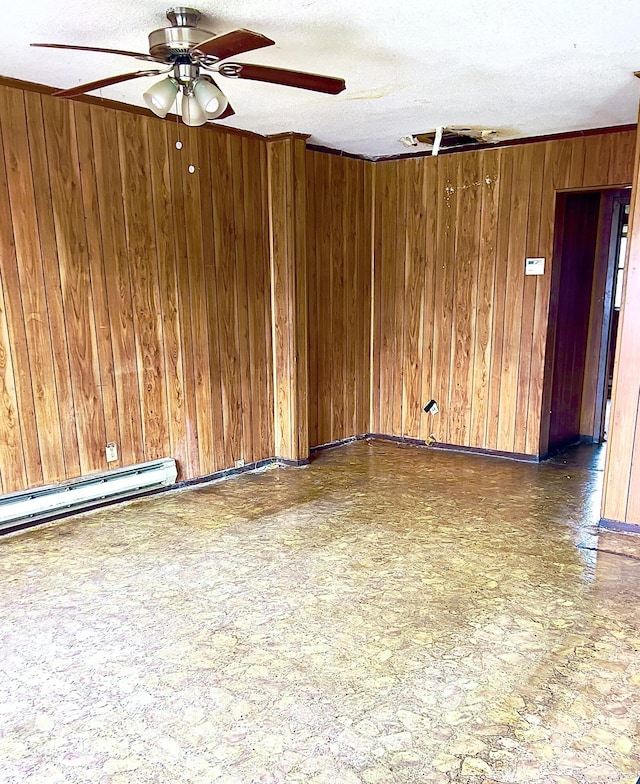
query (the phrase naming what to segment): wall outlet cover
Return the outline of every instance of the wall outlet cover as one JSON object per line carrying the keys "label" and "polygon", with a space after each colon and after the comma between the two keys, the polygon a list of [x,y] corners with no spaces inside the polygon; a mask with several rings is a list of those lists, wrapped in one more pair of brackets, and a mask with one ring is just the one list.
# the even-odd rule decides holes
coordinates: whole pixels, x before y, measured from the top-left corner
{"label": "wall outlet cover", "polygon": [[107,444],[105,449],[106,457],[106,462],[113,462],[118,460],[118,451],[117,444],[113,443]]}

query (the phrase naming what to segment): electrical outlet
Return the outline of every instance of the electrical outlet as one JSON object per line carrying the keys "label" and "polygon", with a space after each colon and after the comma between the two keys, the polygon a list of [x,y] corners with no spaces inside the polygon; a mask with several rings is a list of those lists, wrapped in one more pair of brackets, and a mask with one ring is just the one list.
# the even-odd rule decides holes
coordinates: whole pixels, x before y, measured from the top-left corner
{"label": "electrical outlet", "polygon": [[439,407],[434,399],[431,399],[426,405],[423,409],[425,413],[429,413],[433,415],[439,413]]}
{"label": "electrical outlet", "polygon": [[105,448],[106,458],[106,462],[113,462],[118,460],[118,448],[116,443],[108,443]]}
{"label": "electrical outlet", "polygon": [[245,463],[244,459],[240,459],[235,461],[235,468],[240,468],[244,467]]}

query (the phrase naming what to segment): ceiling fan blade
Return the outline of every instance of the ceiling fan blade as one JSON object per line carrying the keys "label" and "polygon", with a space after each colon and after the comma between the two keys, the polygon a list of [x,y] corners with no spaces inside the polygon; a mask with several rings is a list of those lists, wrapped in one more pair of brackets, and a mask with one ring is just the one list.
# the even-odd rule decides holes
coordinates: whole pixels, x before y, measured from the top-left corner
{"label": "ceiling fan blade", "polygon": [[38,47],[84,51],[123,55],[147,61],[158,62],[156,58],[148,54],[141,53],[124,50],[96,47],[58,44],[44,43],[31,43],[30,45],[34,47]]}
{"label": "ceiling fan blade", "polygon": [[343,91],[346,87],[344,79],[303,72],[260,65],[233,63],[227,63],[219,66],[219,73],[226,77],[248,79],[288,86],[335,95]]}
{"label": "ceiling fan blade", "polygon": [[90,92],[97,89],[129,80],[139,78],[145,76],[152,76],[166,73],[166,71],[156,70],[143,70],[109,77],[62,90],[58,90],[52,94],[58,97],[71,97]]}
{"label": "ceiling fan blade", "polygon": [[227,104],[227,106],[225,110],[220,116],[216,118],[216,120],[225,119],[234,115],[235,113],[234,109],[232,108],[230,104]]}
{"label": "ceiling fan blade", "polygon": [[200,53],[221,60],[242,53],[273,45],[274,41],[260,34],[244,29],[239,29],[228,33],[213,37],[192,47],[191,51]]}

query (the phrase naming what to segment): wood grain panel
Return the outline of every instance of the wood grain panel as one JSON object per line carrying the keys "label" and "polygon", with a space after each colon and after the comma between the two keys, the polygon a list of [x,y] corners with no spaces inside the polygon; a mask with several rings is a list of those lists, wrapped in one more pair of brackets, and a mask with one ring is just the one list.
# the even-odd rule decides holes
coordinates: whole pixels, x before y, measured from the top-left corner
{"label": "wood grain panel", "polygon": [[111,346],[116,372],[116,395],[118,403],[118,420],[120,436],[119,449],[121,465],[130,465],[144,460],[142,429],[142,414],[139,395],[130,268],[128,257],[119,155],[113,155],[118,136],[116,113],[103,111],[92,107],[91,112],[92,136],[95,161],[98,205],[108,309],[109,313]]}
{"label": "wood grain panel", "polygon": [[4,87],[0,92],[0,105],[7,181],[17,263],[15,284],[21,299],[36,423],[36,430],[42,474],[45,482],[53,482],[65,476],[58,402],[54,386],[49,382],[54,376],[53,353],[48,315],[43,264],[39,239],[34,188],[30,165],[22,165],[23,160],[30,164],[29,142],[25,109],[21,93]]}
{"label": "wood grain panel", "polygon": [[0,492],[7,493],[22,488],[26,483],[25,472],[24,452],[20,437],[20,425],[18,417],[18,406],[6,308],[3,287],[0,279],[0,467]]}
{"label": "wood grain panel", "polygon": [[330,209],[331,233],[335,234],[338,256],[342,262],[331,266],[331,308],[330,317],[334,339],[332,343],[332,381],[331,434],[330,441],[338,440],[345,431],[345,401],[348,381],[346,367],[346,348],[349,342],[337,338],[346,333],[346,282],[348,274],[349,256],[345,253],[347,241],[346,231],[348,223],[345,219],[347,167],[338,156],[330,156],[330,174],[331,190]]}
{"label": "wood grain panel", "polygon": [[[401,430],[402,434],[412,438],[419,438],[422,403],[422,385],[421,360],[424,353],[424,316],[422,304],[424,297],[424,281],[426,273],[426,222],[419,219],[419,210],[413,209],[407,212],[407,223],[403,253],[405,258],[404,295],[405,308],[402,367],[402,417]],[[407,204],[421,205],[425,208],[425,168],[417,161],[411,161],[412,165],[407,167]]]}
{"label": "wood grain panel", "polygon": [[482,201],[482,161],[477,152],[462,157],[459,172],[458,213],[456,223],[455,255],[450,262],[454,267],[454,284],[452,318],[452,345],[450,379],[449,416],[450,423],[448,441],[469,446],[470,439],[469,435],[471,420],[471,396],[473,389],[473,374],[475,333],[477,316],[477,294],[478,262],[480,239],[480,209]]}
{"label": "wood grain panel", "polygon": [[[417,224],[424,227],[425,255],[425,265],[424,286],[421,303],[422,321],[422,353],[419,359],[421,363],[421,401],[422,407],[431,400],[435,393],[435,383],[432,372],[434,353],[434,326],[437,318],[435,303],[435,277],[437,265],[437,236],[438,214],[437,204],[438,184],[438,165],[437,158],[430,158],[422,164],[425,171],[424,187],[420,202],[415,208]],[[434,430],[434,415],[421,413],[419,438],[426,440],[431,438]]]}
{"label": "wood grain panel", "polygon": [[[516,405],[514,451],[521,454],[527,452],[527,436],[529,423],[528,410],[532,384],[533,384],[531,372],[533,351],[535,307],[539,287],[543,286],[538,276],[524,276],[521,329],[521,334]],[[531,145],[532,159],[528,201],[528,209],[525,257],[537,257],[539,252],[539,240],[541,219],[545,153],[543,145]]]}
{"label": "wood grain panel", "polygon": [[309,330],[309,422],[310,444],[314,446],[346,438],[369,431],[370,385],[371,269],[373,164],[314,152],[306,152],[307,213],[306,228],[308,256],[307,265],[307,295]]}
{"label": "wood grain panel", "polygon": [[[53,342],[53,358],[57,396],[60,401],[71,401],[73,397],[68,345],[53,213],[51,200],[43,115],[40,95],[28,92],[25,96],[25,106],[29,131],[29,146],[34,182],[34,191],[47,300],[47,304],[51,333],[57,337]],[[80,474],[80,461],[74,407],[70,405],[59,407],[65,472],[75,475]],[[97,214],[97,205],[88,213],[89,217]]]}
{"label": "wood grain panel", "polygon": [[75,417],[77,429],[81,472],[86,473],[102,469],[104,465],[105,426],[102,400],[96,330],[81,182],[73,104],[42,96],[43,105],[46,109],[45,133],[49,166],[49,175],[66,327],[68,339]]}
{"label": "wood grain panel", "polygon": [[[74,112],[78,147],[78,157],[87,242],[87,247],[96,333],[96,345],[100,382],[100,392],[102,400],[102,415],[105,442],[120,443],[120,435],[112,344],[110,330],[108,302],[103,265],[95,165],[93,150],[90,108],[88,105],[77,105]],[[49,311],[52,316],[53,310],[50,296],[49,301]],[[74,461],[72,471],[75,472],[75,451],[71,453]],[[46,212],[46,204],[39,211],[40,216]],[[66,381],[65,373],[60,372],[56,374]],[[56,290],[57,286],[48,286],[48,291]],[[53,274],[55,274],[57,266],[52,264]],[[65,442],[65,454],[70,451]],[[113,468],[117,466],[119,461],[114,461]]]}
{"label": "wood grain panel", "polygon": [[438,223],[436,237],[437,249],[435,283],[435,304],[433,354],[432,372],[434,380],[433,396],[442,408],[444,415],[435,420],[435,432],[439,441],[448,441],[451,422],[449,406],[452,352],[452,335],[453,297],[455,282],[455,237],[458,202],[458,192],[457,187],[460,180],[460,156],[449,156],[438,159]]}
{"label": "wood grain panel", "polygon": [[268,165],[270,256],[272,291],[272,319],[274,386],[274,429],[276,454],[284,459],[298,461],[307,459],[309,454],[308,363],[306,225],[306,156],[302,140],[294,137],[286,137],[267,143]]}
{"label": "wood grain panel", "polygon": [[[133,114],[4,87],[0,91],[0,400],[4,416],[0,430],[0,489],[5,492],[106,469],[105,441],[117,442],[121,466],[171,454],[177,458],[181,480],[232,467],[234,458],[248,461],[273,456],[270,333],[271,315],[264,171],[266,144],[257,139],[237,139],[229,146],[226,133],[205,128],[190,130]],[[183,149],[174,147],[179,135]]]}
{"label": "wood grain panel", "polygon": [[129,263],[132,275],[132,287],[140,401],[142,409],[144,452],[146,461],[165,456],[168,443],[168,412],[166,398],[165,371],[162,344],[163,340],[158,279],[157,254],[154,234],[147,119],[123,113],[118,117],[118,136]]}
{"label": "wood grain panel", "polygon": [[[244,211],[244,230],[246,253],[247,296],[250,387],[250,394],[247,403],[252,409],[253,442],[254,460],[266,459],[274,454],[272,434],[273,412],[271,389],[271,341],[269,331],[264,329],[265,319],[270,320],[270,304],[268,270],[268,249],[263,241],[267,233],[268,221],[266,211],[266,202],[261,180],[261,170],[267,161],[263,144],[245,137],[242,141],[243,188],[241,203]],[[255,307],[260,302],[264,307]]]}
{"label": "wood grain panel", "polygon": [[602,518],[640,525],[640,417],[640,377],[638,373],[638,359],[640,352],[640,201],[638,194],[640,183],[640,134],[636,141],[633,171],[633,185],[631,199],[622,301],[616,346],[609,433],[602,508]]}
{"label": "wood grain panel", "polygon": [[[435,398],[442,411],[432,419],[423,415],[420,432],[424,439],[433,431],[438,440],[464,446],[536,455],[540,452],[545,388],[556,195],[557,190],[605,188],[631,181],[630,131],[413,160],[402,160],[376,165],[374,275],[373,429],[399,436],[414,431],[415,423],[403,409],[409,400]],[[429,185],[426,202],[421,203],[411,183],[416,167],[437,172],[436,186]],[[524,277],[524,259],[529,255],[546,257],[546,275],[534,278]],[[416,309],[423,314],[419,373],[414,370]],[[423,290],[417,303],[411,282],[419,273],[425,277]],[[426,226],[426,237],[413,244],[407,241],[419,227]],[[435,247],[435,263],[430,265],[427,247]],[[400,252],[395,239],[405,237],[405,247]],[[402,397],[398,400],[397,381],[402,378]]]}
{"label": "wood grain panel", "polygon": [[186,406],[186,392],[184,375],[182,331],[181,327],[178,276],[175,263],[175,244],[171,228],[182,215],[177,214],[172,196],[169,140],[167,136],[167,126],[157,123],[148,123],[151,184],[153,204],[154,230],[156,243],[163,341],[162,345],[166,384],[167,406],[170,413],[168,420],[168,434],[170,454],[175,457],[179,464],[197,470],[187,428],[188,414]]}
{"label": "wood grain panel", "polygon": [[480,231],[478,253],[478,273],[475,305],[476,309],[476,327],[473,351],[473,384],[471,392],[471,418],[469,444],[473,447],[480,447],[487,443],[488,407],[489,386],[491,377],[492,332],[494,313],[494,297],[496,254],[496,230],[498,215],[499,175],[500,154],[496,151],[491,155],[483,155],[480,179],[484,184],[481,191],[480,220]]}
{"label": "wood grain panel", "polygon": [[[431,158],[374,163],[306,151],[300,138],[288,137],[267,143],[256,138],[232,138],[220,129],[191,129],[97,105],[83,105],[4,86],[0,92],[0,404],[7,413],[0,428],[0,481],[3,492],[106,468],[104,442],[117,440],[122,465],[172,453],[184,480],[275,454],[275,419],[284,455],[305,456],[309,440],[315,445],[369,431],[453,441],[482,448],[506,448],[538,453],[547,347],[556,190],[620,186],[631,181],[631,132],[626,132]],[[547,257],[547,274],[533,283],[522,278],[523,257],[530,252]],[[442,407],[433,420],[419,410],[432,395]]]}

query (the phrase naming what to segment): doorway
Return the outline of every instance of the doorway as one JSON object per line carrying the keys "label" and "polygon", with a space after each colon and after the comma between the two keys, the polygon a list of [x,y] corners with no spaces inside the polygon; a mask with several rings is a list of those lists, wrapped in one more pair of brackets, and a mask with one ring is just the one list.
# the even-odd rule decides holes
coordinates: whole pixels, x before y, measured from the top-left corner
{"label": "doorway", "polygon": [[547,454],[553,454],[571,444],[579,442],[601,443],[606,440],[607,422],[623,276],[630,197],[630,188],[600,191],[559,193],[557,199],[551,311],[547,373],[552,375],[544,381],[549,384],[549,400]]}

